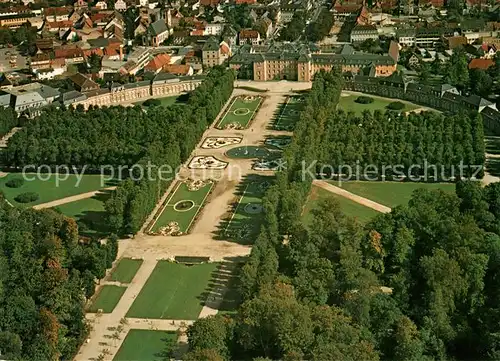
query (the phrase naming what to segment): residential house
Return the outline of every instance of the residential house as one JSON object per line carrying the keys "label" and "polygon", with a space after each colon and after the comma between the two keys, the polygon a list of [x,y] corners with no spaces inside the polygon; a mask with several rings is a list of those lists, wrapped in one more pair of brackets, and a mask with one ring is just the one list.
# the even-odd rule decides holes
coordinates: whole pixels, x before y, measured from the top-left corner
{"label": "residential house", "polygon": [[356,19],[362,8],[362,4],[345,4],[340,2],[336,2],[336,3],[332,9],[333,16],[335,20],[342,22],[351,20]]}
{"label": "residential house", "polygon": [[148,29],[148,36],[150,40],[150,45],[156,47],[160,46],[168,37],[169,35],[169,30],[166,24],[164,19],[160,19],[155,22],[151,24],[150,25]]}
{"label": "residential house", "polygon": [[65,20],[67,21],[62,21],[46,22],[43,29],[51,33],[55,33],[59,34],[61,32],[65,33],[67,31],[71,28],[73,24],[70,20]]}
{"label": "residential house", "polygon": [[44,21],[43,17],[39,16],[33,16],[35,17],[30,17],[27,22],[31,25],[30,26],[35,28],[38,30],[42,29],[43,25],[44,25]]}
{"label": "residential house", "polygon": [[221,1],[222,0],[200,0],[200,5],[203,7],[209,7],[214,8],[218,6]]}
{"label": "residential house", "polygon": [[100,10],[107,10],[107,5],[106,1],[100,0],[102,1],[98,1],[95,5],[95,9],[96,8]]}
{"label": "residential house", "polygon": [[220,23],[209,23],[211,24],[206,24],[204,27],[204,31],[202,35],[209,36],[216,36],[221,35],[224,29],[225,25],[226,24]]}
{"label": "residential house", "polygon": [[268,39],[272,37],[273,31],[272,21],[267,17],[263,17],[257,21],[257,26],[258,26],[264,31],[264,35],[266,39]]}
{"label": "residential house", "polygon": [[168,27],[173,28],[175,28],[179,26],[179,23],[183,16],[178,10],[174,9],[168,9],[167,12],[167,23]]}
{"label": "residential house", "polygon": [[101,87],[91,79],[88,77],[80,73],[76,73],[69,78],[73,83],[76,90],[82,93],[94,91],[99,89]]}
{"label": "residential house", "polygon": [[163,67],[163,72],[180,76],[192,76],[194,73],[193,67],[187,64],[168,64]]}
{"label": "residential house", "polygon": [[60,76],[66,72],[67,71],[67,67],[64,60],[62,59],[53,59],[52,61],[51,59],[50,67],[46,69],[42,69],[34,71],[37,80],[48,80],[53,79],[58,76]]}
{"label": "residential house", "polygon": [[467,45],[467,38],[463,36],[454,36],[450,37],[445,37],[444,39],[444,43],[447,48],[451,50],[455,49],[459,47],[463,47]]}
{"label": "residential house", "polygon": [[54,59],[64,59],[67,65],[71,64],[82,63],[85,61],[83,51],[81,48],[75,45],[65,45],[67,46],[62,46],[54,49]]}
{"label": "residential house", "polygon": [[88,4],[86,0],[76,0],[73,4],[74,9],[78,9],[87,8],[88,6]]}
{"label": "residential house", "polygon": [[260,42],[260,35],[258,31],[251,29],[244,29],[240,31],[239,36],[239,44],[241,45],[245,44],[258,45]]}
{"label": "residential house", "polygon": [[398,29],[396,32],[396,37],[399,44],[403,47],[412,47],[415,45],[416,37],[416,33],[415,29],[411,28],[413,29]]}
{"label": "residential house", "polygon": [[484,43],[483,43],[480,48],[481,57],[485,59],[490,59],[494,58],[494,57],[498,51],[497,47],[495,45],[491,45]]}
{"label": "residential house", "polygon": [[300,12],[306,12],[311,9],[312,5],[310,0],[282,0],[280,3],[280,21],[283,23],[287,23],[291,21],[295,13]]}
{"label": "residential house", "polygon": [[125,11],[127,8],[127,3],[123,0],[117,0],[114,5],[114,9],[117,11]]}
{"label": "residential house", "polygon": [[70,7],[49,7],[44,10],[44,14],[45,18],[48,22],[56,22],[67,21],[69,20],[69,16],[72,11]]}
{"label": "residential house", "polygon": [[144,71],[147,72],[157,73],[161,71],[163,67],[169,64],[170,64],[171,59],[170,55],[166,54],[158,54],[144,67]]}
{"label": "residential house", "polygon": [[230,57],[231,53],[230,47],[227,43],[223,42],[219,43],[215,38],[210,38],[204,45],[202,49],[202,62],[205,67],[211,67],[222,64]]}
{"label": "residential house", "polygon": [[369,39],[376,40],[378,39],[379,35],[376,27],[372,25],[356,25],[352,30],[350,36],[350,40],[352,43],[357,42],[362,42]]}

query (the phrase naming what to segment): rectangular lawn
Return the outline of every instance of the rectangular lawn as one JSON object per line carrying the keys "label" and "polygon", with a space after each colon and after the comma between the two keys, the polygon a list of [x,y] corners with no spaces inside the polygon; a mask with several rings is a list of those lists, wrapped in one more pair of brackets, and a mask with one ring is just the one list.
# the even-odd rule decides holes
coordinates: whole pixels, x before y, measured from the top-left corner
{"label": "rectangular lawn", "polygon": [[[391,103],[400,100],[396,99],[382,98],[374,96],[367,94],[351,94],[343,93],[339,100],[338,109],[342,109],[346,112],[353,111],[356,115],[360,115],[366,110],[372,111],[379,110],[384,112],[388,109],[386,107]],[[360,96],[365,96],[373,98],[375,102],[368,104],[364,104],[356,103],[355,100]],[[412,104],[404,102],[405,108],[401,111],[410,111],[419,107],[419,106]]]}
{"label": "rectangular lawn", "polygon": [[351,200],[327,191],[327,190],[314,186],[313,187],[303,211],[302,218],[305,224],[311,226],[313,225],[313,216],[311,212],[318,204],[321,200],[329,198],[335,199],[339,203],[340,209],[344,214],[350,217],[357,218],[362,223],[366,223],[380,213]]}
{"label": "rectangular lawn", "polygon": [[[151,227],[150,231],[157,232],[162,227],[166,226],[171,222],[178,222],[181,232],[187,233],[204,202],[213,187],[213,183],[208,184],[195,191],[190,191],[186,183],[180,181],[174,189],[173,193],[168,200],[166,205],[157,219]],[[188,202],[185,209],[180,208],[183,201]]]}
{"label": "rectangular lawn", "polygon": [[225,225],[223,225],[224,230],[223,235],[228,240],[244,244],[248,244],[252,242],[254,236],[258,234],[263,220],[262,205],[262,199],[272,178],[263,176],[258,176],[246,180],[240,185],[243,191],[236,207],[232,215]]}
{"label": "rectangular lawn", "polygon": [[104,313],[111,313],[121,298],[127,287],[113,286],[115,285],[105,285],[100,288],[94,300],[94,301],[89,309],[90,312],[96,312],[100,309],[102,309]]}
{"label": "rectangular lawn", "polygon": [[176,332],[161,331],[153,330],[131,329],[129,331],[117,353],[113,359],[113,361],[161,361],[168,359],[171,348],[177,341],[177,336]]}
{"label": "rectangular lawn", "polygon": [[411,198],[412,194],[416,189],[423,188],[431,190],[439,189],[449,193],[455,193],[455,184],[451,183],[422,183],[400,182],[380,182],[358,181],[350,181],[348,182],[343,182],[339,185],[338,182],[332,182],[332,184],[336,185],[348,191],[376,202],[392,208],[401,205],[406,205]]}
{"label": "rectangular lawn", "polygon": [[294,127],[300,116],[300,111],[302,111],[305,98],[304,96],[300,96],[289,96],[284,104],[280,106],[276,119],[273,124],[274,129],[279,130],[293,130]]}
{"label": "rectangular lawn", "polygon": [[[76,175],[69,175],[67,180],[58,179],[57,175],[40,174],[40,176],[31,173],[24,176],[20,173],[11,173],[4,177],[0,178],[0,191],[4,193],[6,199],[14,205],[21,206],[32,206],[83,193],[94,191],[111,186],[116,185],[116,182],[104,182],[102,175],[84,175],[79,184],[78,179]],[[16,202],[14,199],[17,195],[28,192],[34,192],[39,195],[39,199],[33,202],[24,204]],[[8,188],[5,183],[14,178],[24,178],[24,184],[18,188]],[[59,177],[65,177],[63,174]]]}
{"label": "rectangular lawn", "polygon": [[116,281],[122,283],[130,283],[141,266],[143,262],[143,259],[138,259],[122,258],[118,263],[111,273],[110,278],[112,281]]}
{"label": "rectangular lawn", "polygon": [[209,263],[193,265],[189,266],[184,264],[173,263],[168,261],[159,261],[151,275],[128,311],[126,317],[139,318],[166,319],[194,320],[198,318],[200,312],[205,301],[210,281],[213,273],[217,267],[217,263]]}
{"label": "rectangular lawn", "polygon": [[239,96],[234,98],[229,108],[218,123],[216,127],[219,129],[224,129],[228,125],[232,123],[239,124],[242,129],[245,129],[253,118],[260,105],[263,100],[262,96],[251,96],[254,100],[245,100],[245,96]]}
{"label": "rectangular lawn", "polygon": [[111,233],[107,221],[107,213],[105,209],[105,203],[110,195],[110,191],[104,191],[90,198],[82,199],[78,201],[67,203],[54,207],[63,214],[76,220],[79,227],[79,234],[87,236],[103,236]]}

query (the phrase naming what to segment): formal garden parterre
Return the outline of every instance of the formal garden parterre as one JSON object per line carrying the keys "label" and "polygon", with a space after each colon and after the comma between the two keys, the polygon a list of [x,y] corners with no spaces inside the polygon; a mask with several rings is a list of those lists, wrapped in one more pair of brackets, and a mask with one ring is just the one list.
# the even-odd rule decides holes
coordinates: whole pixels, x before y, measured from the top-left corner
{"label": "formal garden parterre", "polygon": [[113,361],[162,361],[168,358],[174,348],[178,337],[176,332],[154,330],[132,329],[128,331],[128,332],[116,355],[114,356]]}
{"label": "formal garden parterre", "polygon": [[160,209],[159,213],[152,222],[149,232],[153,234],[168,235],[181,235],[187,233],[194,222],[214,186],[214,182],[210,180],[188,180],[184,181],[179,181],[173,190],[171,195]]}
{"label": "formal garden parterre", "polygon": [[290,131],[294,129],[295,125],[299,118],[304,104],[306,95],[291,95],[293,96],[288,96],[283,104],[281,104],[276,115],[272,125],[273,129],[277,130],[281,130]]}
{"label": "formal garden parterre", "polygon": [[262,96],[250,95],[242,95],[240,96],[234,97],[230,105],[217,124],[216,128],[221,129],[246,129],[254,118],[264,99]]}

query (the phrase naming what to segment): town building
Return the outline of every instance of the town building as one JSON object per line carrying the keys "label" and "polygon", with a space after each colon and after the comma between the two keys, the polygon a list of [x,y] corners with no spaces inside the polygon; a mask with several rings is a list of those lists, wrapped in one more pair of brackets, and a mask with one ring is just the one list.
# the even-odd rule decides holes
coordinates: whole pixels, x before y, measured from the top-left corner
{"label": "town building", "polygon": [[164,19],[160,19],[149,25],[148,31],[148,36],[150,40],[149,42],[151,46],[156,47],[160,46],[169,36],[169,30]]}
{"label": "town building", "polygon": [[69,79],[73,82],[74,88],[78,91],[82,93],[90,92],[98,90],[101,87],[91,79],[84,75],[80,73],[77,73],[70,77]]}
{"label": "town building", "polygon": [[350,35],[350,39],[351,43],[362,42],[369,39],[376,40],[378,39],[379,35],[376,27],[372,25],[361,25],[357,24],[352,30]]}
{"label": "town building", "polygon": [[241,45],[245,44],[258,45],[260,42],[260,35],[258,31],[257,30],[249,29],[244,29],[240,31],[239,36],[239,44]]}

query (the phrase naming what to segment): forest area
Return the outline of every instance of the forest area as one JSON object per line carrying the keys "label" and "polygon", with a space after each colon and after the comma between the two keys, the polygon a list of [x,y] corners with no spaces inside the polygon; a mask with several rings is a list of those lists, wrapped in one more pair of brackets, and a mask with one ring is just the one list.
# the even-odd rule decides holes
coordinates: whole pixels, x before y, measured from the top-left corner
{"label": "forest area", "polygon": [[[214,68],[199,87],[190,93],[187,103],[181,105],[175,104],[167,107],[159,106],[150,107],[146,113],[140,106],[92,108],[85,112],[82,106],[66,109],[50,108],[34,121],[30,122],[10,139],[8,148],[2,152],[1,159],[3,165],[10,166],[40,165],[45,164],[50,166],[65,165],[90,172],[100,172],[104,165],[108,170],[115,169],[114,174],[124,180],[106,203],[110,227],[118,234],[133,234],[138,231],[173,178],[174,174],[160,176],[159,166],[167,165],[173,170],[186,161],[205,130],[215,118],[229,98],[233,90],[234,72],[220,68]],[[128,166],[125,174],[120,174],[118,167]],[[150,174],[130,173],[133,168],[137,173],[141,168]],[[156,166],[148,169],[148,164]]]}
{"label": "forest area", "polygon": [[110,236],[104,245],[95,240],[84,244],[79,242],[78,227],[74,220],[51,210],[35,211],[37,210],[14,208],[6,203],[0,193],[0,276],[0,348],[3,359],[39,361],[72,359],[89,332],[84,316],[86,300],[94,294],[96,280],[104,277],[106,269],[110,267],[115,259],[118,251],[117,236]]}
{"label": "forest area", "polygon": [[421,189],[416,191],[408,205],[395,207],[391,213],[379,215],[365,226],[342,214],[335,200],[324,200],[313,212],[313,228],[309,228],[301,221],[301,211],[310,191],[312,178],[302,178],[300,162],[321,158],[329,132],[327,114],[334,114],[341,92],[342,80],[339,74],[322,72],[317,75],[295,131],[292,143],[285,151],[288,169],[277,174],[277,179],[264,198],[265,221],[239,277],[239,291],[242,301],[235,315],[219,315],[198,320],[188,331],[190,350],[185,360],[318,360],[322,361],[341,360],[494,360],[500,357],[498,329],[500,311],[498,290],[500,277],[500,185],[495,183],[482,189],[478,182],[462,181],[456,184],[456,194]]}

